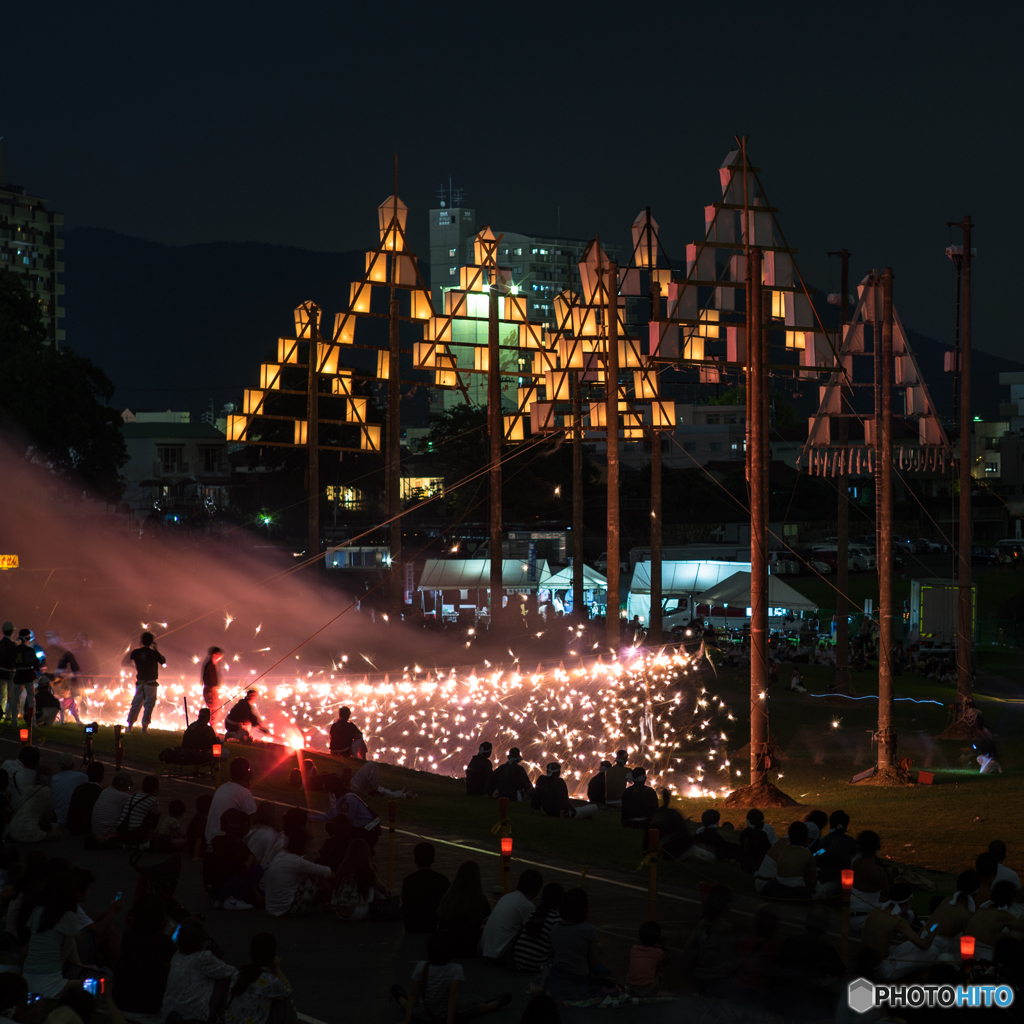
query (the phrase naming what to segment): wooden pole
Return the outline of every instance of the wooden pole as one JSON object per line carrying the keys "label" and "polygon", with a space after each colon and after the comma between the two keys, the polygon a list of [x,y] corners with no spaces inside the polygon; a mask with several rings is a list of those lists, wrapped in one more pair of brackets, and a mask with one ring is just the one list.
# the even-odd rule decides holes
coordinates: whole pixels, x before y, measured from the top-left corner
{"label": "wooden pole", "polygon": [[[650,586],[650,609],[649,634],[651,642],[656,643],[662,639],[662,584],[663,580],[662,553],[662,469],[661,436],[659,431],[652,429],[651,434],[652,448],[651,463]],[[649,273],[650,319],[656,322],[660,317],[660,285],[654,278],[656,255],[653,243],[653,227],[651,220],[650,207],[646,207],[646,232],[647,266]]]}
{"label": "wooden pole", "polygon": [[619,594],[620,576],[619,456],[618,437],[618,341],[617,332],[618,288],[617,265],[612,261],[605,269],[607,358],[606,363],[607,506],[607,579],[606,636],[609,646],[617,650],[620,640]]}
{"label": "wooden pole", "polygon": [[[307,467],[308,517],[308,558],[317,558],[320,548],[319,507],[319,412],[318,405],[319,385],[318,360],[319,322],[320,308],[310,304],[308,336],[309,344],[307,394]],[[319,560],[312,562],[315,571],[319,572]]]}
{"label": "wooden pole", "polygon": [[391,562],[391,571],[388,587],[389,609],[396,622],[400,619],[404,606],[404,574],[402,564],[401,479],[401,446],[399,313],[398,280],[398,219],[397,214],[398,158],[396,153],[395,159],[393,220],[391,228],[393,245],[390,264],[389,343],[386,472],[386,514],[390,522],[389,542]]}
{"label": "wooden pole", "polygon": [[877,506],[879,537],[878,560],[879,590],[879,635],[878,658],[879,671],[878,734],[878,767],[880,771],[893,766],[895,759],[896,737],[893,730],[892,648],[893,622],[892,579],[892,513],[893,509],[892,472],[893,441],[892,437],[893,343],[892,268],[883,269],[882,282],[881,386],[881,420],[878,432],[878,477],[880,484]]}
{"label": "wooden pole", "polygon": [[488,311],[488,396],[490,520],[490,628],[493,634],[502,618],[503,600],[502,515],[502,477],[501,454],[503,431],[499,336],[499,270],[495,259],[491,274]]}
{"label": "wooden pole", "polygon": [[971,469],[971,436],[973,423],[971,397],[971,362],[972,264],[971,242],[972,226],[970,215],[961,222],[963,247],[962,280],[960,383],[961,414],[960,419],[958,569],[957,702],[957,715],[961,720],[972,700],[972,675],[971,670],[973,639],[972,578],[971,567],[972,520],[971,497],[972,478]]}
{"label": "wooden pole", "polygon": [[584,605],[583,486],[582,402],[582,389],[579,370],[574,370],[573,375],[573,430],[572,453],[573,488],[572,522],[573,540],[573,574],[572,578],[573,600],[573,612],[578,622],[584,622],[586,618]]}
{"label": "wooden pole", "polygon": [[765,452],[764,441],[765,427],[762,329],[763,317],[762,250],[755,246],[750,248],[747,272],[751,295],[750,332],[748,339],[749,392],[748,447],[750,470],[749,489],[750,505],[751,563],[750,757],[751,769],[750,786],[757,786],[766,782],[766,760],[768,740],[767,685],[768,628],[767,601],[767,534],[764,499]]}
{"label": "wooden pole", "polygon": [[[848,609],[849,565],[849,478],[846,472],[846,460],[849,435],[849,420],[843,415],[847,412],[845,400],[846,388],[841,384],[839,389],[840,395],[840,417],[838,423],[838,439],[841,449],[843,471],[835,478],[838,493],[837,516],[837,594],[836,603],[835,672],[833,689],[838,692],[852,693],[849,660],[849,613]],[[843,249],[837,253],[841,260],[840,318],[843,326],[847,324],[847,300],[849,284],[849,250]]]}

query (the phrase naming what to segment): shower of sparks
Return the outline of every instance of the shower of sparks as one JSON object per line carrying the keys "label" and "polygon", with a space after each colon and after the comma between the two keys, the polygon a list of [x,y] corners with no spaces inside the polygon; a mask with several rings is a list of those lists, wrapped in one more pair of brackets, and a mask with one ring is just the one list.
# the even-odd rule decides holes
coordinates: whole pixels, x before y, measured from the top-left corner
{"label": "shower of sparks", "polygon": [[[682,796],[720,798],[732,791],[724,702],[701,685],[706,666],[700,655],[640,652],[627,663],[595,657],[524,671],[514,662],[482,669],[422,669],[419,665],[395,674],[327,673],[296,666],[294,676],[261,677],[260,715],[279,735],[294,739],[298,733],[306,750],[327,750],[330,726],[341,703],[350,706],[375,760],[459,778],[481,742],[490,740],[499,759],[514,745],[523,751],[524,765],[536,773],[549,761],[559,760],[571,792],[582,796],[601,759],[613,760],[617,749],[630,750],[630,763],[644,766],[653,785],[670,787]],[[105,725],[123,720],[135,688],[127,669],[107,687],[83,691],[83,713]],[[152,722],[157,729],[184,729],[182,697],[201,702],[201,681],[183,676],[177,682],[161,677],[161,695]]]}
{"label": "shower of sparks", "polygon": [[224,619],[225,621],[225,631],[229,628],[234,619],[229,613],[225,613]]}

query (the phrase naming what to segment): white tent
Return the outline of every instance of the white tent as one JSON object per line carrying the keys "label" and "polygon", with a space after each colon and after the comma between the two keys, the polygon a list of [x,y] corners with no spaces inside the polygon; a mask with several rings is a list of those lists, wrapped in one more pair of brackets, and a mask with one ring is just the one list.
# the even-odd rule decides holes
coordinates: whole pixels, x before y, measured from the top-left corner
{"label": "white tent", "polygon": [[[474,589],[490,590],[490,559],[431,559],[426,561],[417,589],[423,591],[465,590]],[[542,582],[550,573],[546,559],[537,559],[533,580],[529,579],[530,568],[528,563],[518,559],[504,559],[502,563],[502,586],[504,590],[523,591],[534,591],[547,584]]]}
{"label": "white tent", "polygon": [[[552,590],[571,589],[573,585],[573,566],[568,566],[553,574],[541,580],[541,586]],[[588,565],[583,564],[583,585],[585,590],[607,590],[607,579]]]}
{"label": "white tent", "polygon": [[[698,601],[703,604],[749,608],[751,604],[751,572],[739,571],[709,589],[699,594]],[[770,609],[785,609],[793,611],[814,611],[817,607],[815,603],[798,592],[778,577],[769,575],[768,603]]]}
{"label": "white tent", "polygon": [[[692,596],[716,584],[740,570],[750,570],[750,562],[694,559],[690,560],[662,560],[662,594],[665,610],[669,612],[692,608]],[[627,617],[639,616],[643,622],[650,622],[650,574],[651,564],[649,560],[638,562],[634,571],[627,600]]]}

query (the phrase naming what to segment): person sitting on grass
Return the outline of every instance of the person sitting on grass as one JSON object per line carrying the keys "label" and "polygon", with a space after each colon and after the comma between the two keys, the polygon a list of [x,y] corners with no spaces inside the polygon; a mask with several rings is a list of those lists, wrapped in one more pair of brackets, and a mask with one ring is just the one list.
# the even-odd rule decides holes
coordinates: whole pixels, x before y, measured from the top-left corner
{"label": "person sitting on grass", "polygon": [[151,849],[157,849],[161,846],[165,849],[180,850],[186,846],[186,836],[182,821],[186,811],[186,805],[182,800],[176,799],[169,802],[168,816],[160,822],[151,841]]}
{"label": "person sitting on grass", "polygon": [[605,791],[606,803],[611,806],[620,806],[623,794],[631,777],[631,772],[627,766],[628,756],[628,750],[619,750],[616,754],[616,762],[605,771]]}
{"label": "person sitting on grass", "polygon": [[493,777],[494,772],[490,758],[492,751],[492,744],[486,741],[479,746],[477,754],[472,757],[466,768],[466,794],[470,796],[491,796],[494,790]]}
{"label": "person sitting on grass", "polygon": [[652,997],[657,994],[664,980],[664,973],[667,962],[665,949],[661,940],[662,928],[657,922],[650,921],[640,925],[638,942],[631,947],[629,963],[625,981],[628,994],[638,998]]}
{"label": "person sitting on grass", "polygon": [[543,889],[540,902],[535,911],[526,922],[521,932],[512,945],[511,958],[513,969],[522,973],[538,974],[552,962],[553,952],[550,936],[555,923],[559,920],[559,906],[565,891],[563,886],[558,883],[549,883]]}
{"label": "person sitting on grass", "polygon": [[47,998],[58,998],[70,987],[80,986],[80,982],[66,979],[62,973],[66,965],[82,966],[77,949],[76,940],[79,935],[75,896],[70,878],[66,873],[60,872],[51,876],[46,883],[40,901],[27,917],[29,939],[22,970],[31,992]]}
{"label": "person sitting on grass", "polygon": [[632,775],[633,783],[622,794],[620,823],[626,828],[649,829],[652,817],[658,811],[659,805],[658,797],[654,789],[646,785],[646,771],[642,768],[636,768]]}
{"label": "person sitting on grass", "polygon": [[857,850],[856,841],[847,834],[850,821],[849,815],[844,810],[835,810],[829,818],[829,831],[821,841],[820,848],[821,852],[816,858],[818,881],[816,897],[835,895],[841,891],[841,871],[850,868]]}
{"label": "person sitting on grass", "polygon": [[857,838],[857,846],[859,857],[853,861],[854,879],[850,897],[851,927],[856,931],[863,925],[866,915],[877,906],[888,898],[890,883],[888,872],[879,859],[881,840],[877,833],[870,830],[860,832]]}
{"label": "person sitting on grass", "polygon": [[262,869],[245,844],[244,838],[249,828],[248,816],[236,808],[229,808],[221,815],[220,834],[214,837],[210,850],[204,857],[203,868],[203,883],[217,908],[222,907],[227,910],[251,910],[257,899],[256,888],[263,874]]}
{"label": "person sitting on grass", "polygon": [[552,965],[544,988],[555,998],[561,1000],[580,1000],[590,998],[600,989],[600,984],[593,976],[603,973],[599,961],[602,949],[597,940],[597,930],[587,920],[589,907],[587,892],[580,887],[566,891],[559,905],[559,919],[552,928],[551,941],[553,952]]}
{"label": "person sitting on grass", "polygon": [[413,970],[411,989],[409,993],[399,984],[392,985],[392,996],[404,1012],[404,1024],[411,1024],[412,1020],[435,1022],[461,1023],[509,1005],[513,994],[504,992],[495,999],[459,1005],[460,986],[466,979],[462,965],[451,962],[456,954],[451,936],[443,932],[437,932],[429,939],[427,959],[419,962]]}
{"label": "person sitting on grass", "polygon": [[561,765],[555,761],[547,765],[545,774],[536,780],[531,806],[532,810],[542,809],[547,816],[565,818],[590,818],[599,811],[598,805],[587,804],[580,806],[571,803],[565,781],[561,777]]}
{"label": "person sitting on grass", "polygon": [[331,903],[337,916],[345,921],[358,922],[371,918],[371,904],[389,897],[390,891],[377,874],[371,859],[370,846],[360,838],[354,838],[350,844],[344,860],[338,869]]}
{"label": "person sitting on grass", "polygon": [[533,788],[526,771],[521,764],[522,756],[518,747],[514,747],[509,750],[507,761],[498,767],[494,772],[492,780],[497,796],[519,801],[528,800],[532,794]]}
{"label": "person sitting on grass", "polygon": [[588,782],[587,795],[588,802],[599,805],[604,805],[606,801],[606,772],[611,766],[611,762],[603,759],[600,763],[598,771]]}
{"label": "person sitting on grass", "polygon": [[211,711],[209,707],[200,708],[196,721],[187,727],[184,733],[181,745],[182,749],[212,754],[213,745],[220,741],[211,723]]}
{"label": "person sitting on grass", "polygon": [[764,828],[764,815],[759,809],[753,808],[746,813],[746,827],[738,833],[739,845],[739,864],[742,871],[751,874],[756,874],[772,844]]}
{"label": "person sitting on grass", "polygon": [[862,950],[869,951],[874,962],[874,977],[878,980],[897,980],[917,971],[936,959],[940,950],[934,946],[934,934],[926,930],[919,932],[910,919],[912,913],[907,906],[913,894],[909,884],[901,882],[890,887],[887,900],[869,913],[863,927]]}
{"label": "person sitting on grass", "polygon": [[91,835],[86,842],[87,847],[97,849],[118,848],[121,842],[116,830],[124,808],[130,798],[130,793],[133,783],[129,772],[120,769],[114,776],[111,786],[100,793],[93,807],[91,819]]}
{"label": "person sitting on grass", "polygon": [[541,891],[543,884],[541,873],[534,869],[526,869],[521,873],[515,890],[504,895],[497,902],[487,920],[482,933],[481,942],[482,952],[485,959],[500,962],[506,961],[512,944],[536,909],[535,902]]}
{"label": "person sitting on grass", "polygon": [[738,860],[740,851],[737,845],[728,841],[721,834],[720,829],[721,813],[717,810],[712,808],[704,811],[701,816],[701,825],[697,830],[695,841],[713,853],[717,861]]}
{"label": "person sitting on grass", "polygon": [[446,876],[434,870],[435,848],[430,842],[421,842],[414,846],[413,857],[417,870],[403,880],[401,891],[401,903],[403,919],[406,932],[417,934],[430,934],[437,930],[438,922],[437,912],[440,902],[451,883]]}
{"label": "person sitting on grass", "polygon": [[479,955],[479,943],[484,922],[492,910],[483,890],[479,865],[473,860],[466,860],[460,865],[451,884],[438,905],[438,931],[450,933],[452,941],[452,955],[459,957],[474,957]]}
{"label": "person sitting on grass", "polygon": [[13,842],[32,843],[46,840],[55,841],[61,838],[60,830],[55,826],[56,816],[53,810],[50,786],[51,771],[48,766],[40,765],[35,774],[35,781],[23,790],[21,800],[7,828],[6,837]]}
{"label": "person sitting on grass", "polygon": [[808,827],[808,839],[807,846],[813,855],[821,846],[821,835],[828,824],[829,819],[824,811],[815,809],[807,813],[803,820]]}
{"label": "person sitting on grass", "polygon": [[928,920],[929,931],[934,927],[934,942],[940,953],[958,954],[959,950],[958,938],[977,909],[975,898],[980,885],[980,880],[976,871],[969,870],[961,873],[957,879],[957,890],[950,899],[943,898],[930,914]]}
{"label": "person sitting on grass", "polygon": [[334,874],[329,866],[314,863],[305,857],[310,839],[306,813],[299,808],[286,812],[284,823],[285,846],[269,862],[263,878],[266,912],[275,917],[300,914],[325,901],[335,882]]}
{"label": "person sitting on grass", "polygon": [[174,1012],[185,1022],[204,1022],[219,1020],[227,993],[223,985],[218,986],[218,982],[232,982],[237,973],[235,968],[221,960],[207,948],[208,937],[202,922],[192,917],[182,922],[177,934],[177,951],[172,958],[160,1016],[166,1019]]}
{"label": "person sitting on grass", "polygon": [[998,840],[994,840],[989,844],[988,852],[995,856],[998,864],[997,870],[996,881],[1010,881],[1018,888],[1020,888],[1020,880],[1017,873],[1004,864],[1007,854],[1007,848],[1005,842]]}
{"label": "person sitting on grass", "polygon": [[92,761],[85,772],[87,781],[76,787],[70,795],[67,811],[67,828],[70,835],[82,836],[90,833],[92,810],[102,790],[102,784],[106,767],[98,761]]}
{"label": "person sitting on grass", "polygon": [[997,879],[999,862],[993,853],[986,851],[976,857],[975,868],[980,880],[980,886],[975,900],[980,908],[984,906],[992,899],[992,892]]}
{"label": "person sitting on grass", "polygon": [[1018,938],[1024,937],[1024,923],[1008,910],[1016,891],[1011,881],[997,882],[992,889],[991,898],[987,906],[980,907],[971,916],[964,930],[964,934],[976,937],[974,959],[992,961],[995,945],[1004,932],[1008,932]]}
{"label": "person sitting on grass", "polygon": [[775,878],[766,884],[762,891],[764,896],[782,899],[809,899],[813,894],[817,881],[813,858],[807,847],[807,824],[797,821],[790,824],[786,840],[781,840],[769,851],[778,866]]}
{"label": "person sitting on grass", "polygon": [[275,1010],[285,1010],[292,997],[292,988],[280,969],[280,958],[277,953],[277,941],[273,935],[264,932],[254,935],[250,942],[250,963],[240,969],[230,990],[224,1019],[226,1024],[267,1024]]}
{"label": "person sitting on grass", "polygon": [[157,799],[160,784],[158,776],[148,775],[143,778],[141,792],[131,796],[124,806],[118,819],[117,832],[122,845],[136,847],[146,842],[159,820],[159,807]]}

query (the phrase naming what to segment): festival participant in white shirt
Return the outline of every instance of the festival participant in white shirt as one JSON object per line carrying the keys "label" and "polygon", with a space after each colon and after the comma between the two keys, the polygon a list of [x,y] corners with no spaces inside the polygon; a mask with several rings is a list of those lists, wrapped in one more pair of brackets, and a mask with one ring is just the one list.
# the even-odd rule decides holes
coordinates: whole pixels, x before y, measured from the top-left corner
{"label": "festival participant in white shirt", "polygon": [[230,808],[237,808],[251,818],[256,815],[256,804],[251,792],[251,771],[248,759],[241,757],[235,757],[230,764],[231,781],[224,783],[215,791],[207,821],[205,836],[207,846],[220,831],[219,826],[222,814]]}
{"label": "festival participant in white shirt", "polygon": [[1007,855],[1007,848],[1005,842],[998,840],[993,840],[989,845],[988,851],[996,857],[998,865],[995,882],[1008,881],[1012,882],[1016,888],[1020,889],[1020,880],[1018,874],[1014,871],[1006,866],[1004,862]]}
{"label": "festival participant in white shirt", "polygon": [[542,874],[534,869],[527,869],[521,873],[516,890],[501,897],[486,920],[481,939],[482,952],[485,959],[499,961],[509,952],[512,943],[536,909],[535,902],[543,886]]}

